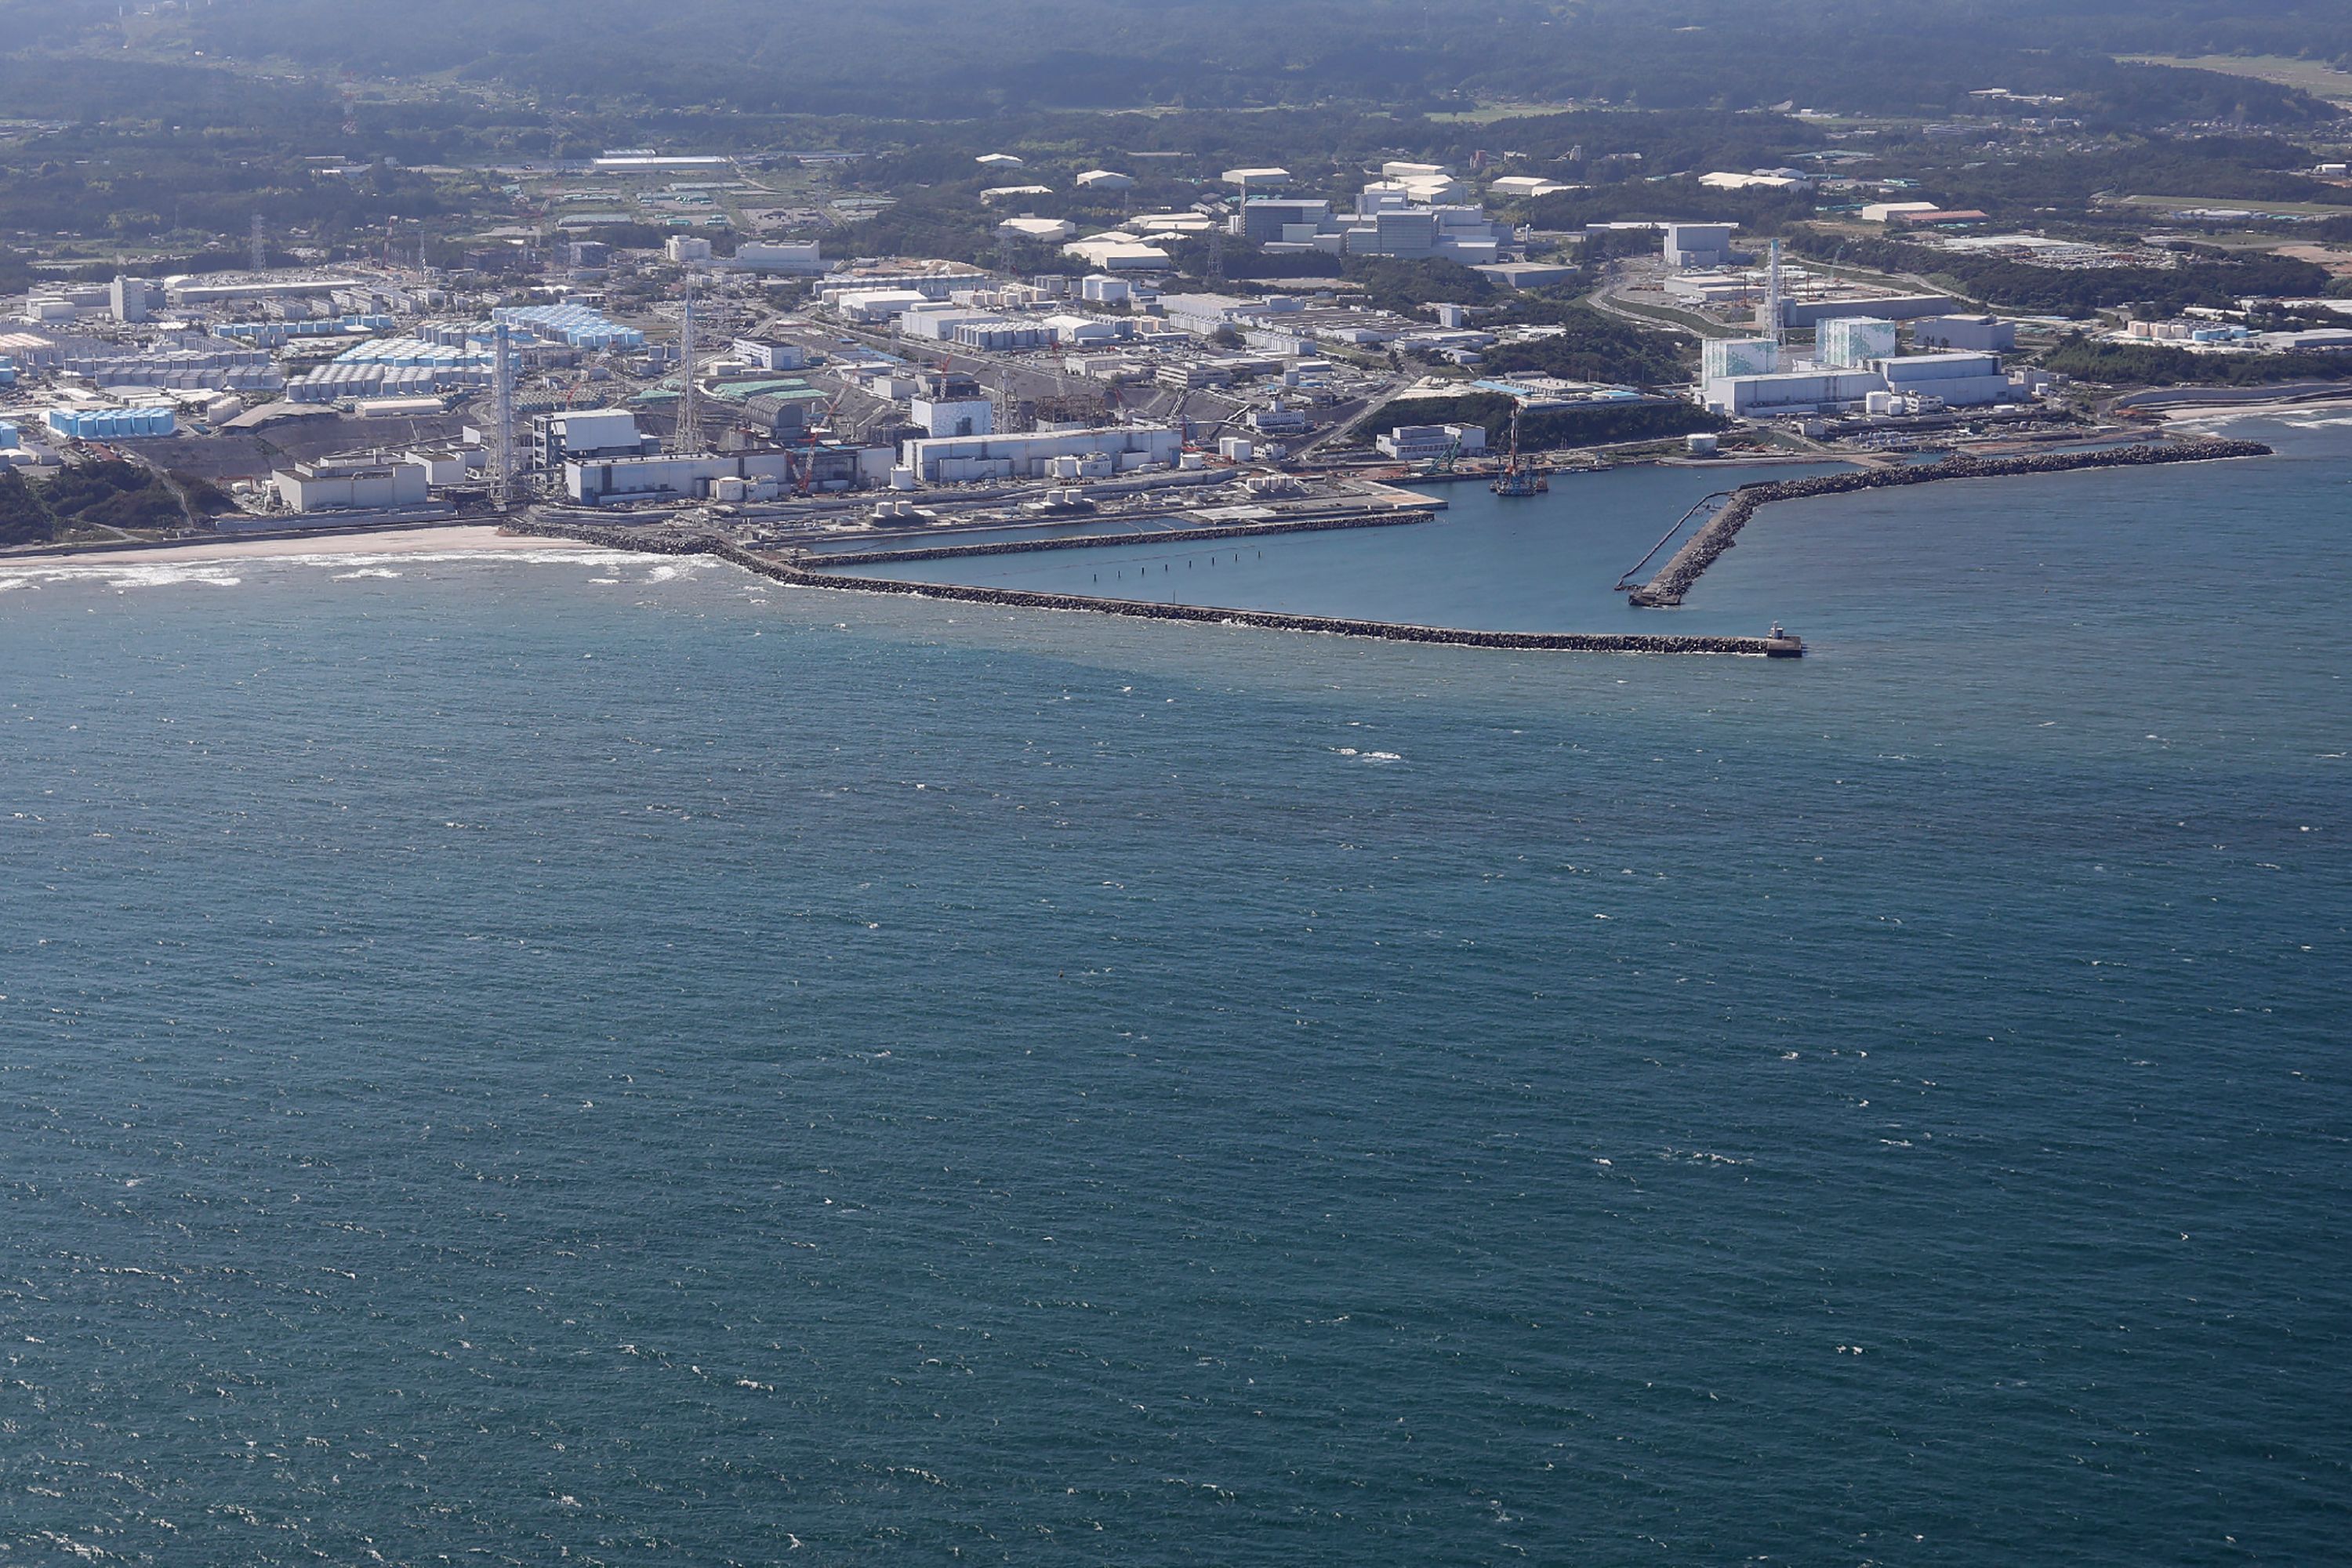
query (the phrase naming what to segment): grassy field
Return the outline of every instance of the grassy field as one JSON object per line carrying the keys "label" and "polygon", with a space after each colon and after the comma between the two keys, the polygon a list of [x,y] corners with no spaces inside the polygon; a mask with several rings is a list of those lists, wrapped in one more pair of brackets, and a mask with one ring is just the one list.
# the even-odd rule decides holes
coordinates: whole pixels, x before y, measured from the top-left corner
{"label": "grassy field", "polygon": [[2322,62],[2278,56],[2207,56],[2192,58],[2149,56],[2117,56],[2124,62],[2200,69],[2251,78],[2304,90],[2322,99],[2352,105],[2352,74]]}
{"label": "grassy field", "polygon": [[2119,199],[2125,205],[2175,210],[2231,210],[2275,216],[2329,217],[2352,215],[2352,205],[2304,203],[2268,202],[2231,198],[2132,195]]}
{"label": "grassy field", "polygon": [[1571,112],[1573,105],[1514,102],[1498,102],[1481,106],[1470,110],[1432,113],[1426,118],[1433,122],[1467,124],[1488,124],[1509,120],[1539,117]]}

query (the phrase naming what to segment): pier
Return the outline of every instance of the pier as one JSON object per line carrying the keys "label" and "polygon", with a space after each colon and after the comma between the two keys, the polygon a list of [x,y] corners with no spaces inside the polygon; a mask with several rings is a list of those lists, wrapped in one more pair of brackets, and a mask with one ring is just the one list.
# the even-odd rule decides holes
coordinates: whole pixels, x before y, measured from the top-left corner
{"label": "pier", "polygon": [[1636,607],[1677,606],[1706,570],[1735,543],[1737,536],[1760,507],[1779,501],[1948,480],[2062,473],[2088,468],[2133,467],[2267,456],[2273,450],[2263,443],[2244,440],[2199,439],[2161,446],[2135,446],[1982,460],[1957,453],[1935,464],[1901,466],[1743,486],[1732,492],[1730,500],[1682,546],[1648,582],[1631,591],[1628,603]]}

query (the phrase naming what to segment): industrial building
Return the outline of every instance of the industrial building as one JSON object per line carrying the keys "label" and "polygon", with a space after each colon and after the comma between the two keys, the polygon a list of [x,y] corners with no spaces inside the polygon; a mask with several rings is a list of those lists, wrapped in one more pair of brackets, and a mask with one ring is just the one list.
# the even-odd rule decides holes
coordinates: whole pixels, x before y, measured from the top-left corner
{"label": "industrial building", "polygon": [[992,401],[985,397],[970,396],[966,397],[918,397],[910,401],[910,419],[929,438],[949,438],[992,436],[994,412]]}
{"label": "industrial building", "polygon": [[1161,270],[1172,266],[1172,258],[1164,248],[1144,242],[1139,237],[1119,231],[1109,231],[1064,245],[1064,253],[1078,258],[1091,268],[1103,271]]}
{"label": "industrial building", "polygon": [[706,498],[732,502],[771,499],[797,483],[803,467],[813,469],[810,479],[814,488],[834,490],[878,485],[888,481],[891,454],[887,448],[827,445],[785,450],[701,456],[656,456],[604,462],[567,462],[564,466],[566,495],[578,504],[599,505],[617,501],[656,501]]}
{"label": "industrial building", "polygon": [[753,368],[772,372],[790,372],[804,368],[808,363],[808,353],[801,344],[788,342],[738,338],[733,341],[730,353]]}
{"label": "industrial building", "polygon": [[1712,268],[1728,265],[1732,256],[1732,237],[1738,225],[1727,223],[1675,223],[1667,225],[1664,232],[1663,257],[1668,266],[1685,268]]}
{"label": "industrial building", "polygon": [[901,260],[852,267],[829,275],[814,288],[819,301],[836,307],[845,297],[856,293],[910,292],[930,300],[947,300],[956,289],[986,289],[992,282],[987,273],[963,264],[940,261]]}
{"label": "industrial building", "polygon": [[149,319],[151,287],[145,281],[117,275],[110,289],[110,310],[116,321],[127,323],[143,322]]}
{"label": "industrial building", "polygon": [[1246,197],[1253,193],[1276,191],[1288,187],[1293,182],[1293,176],[1287,169],[1269,166],[1226,169],[1222,175],[1223,182],[1237,188]]}
{"label": "industrial building", "polygon": [[1737,416],[1809,414],[1863,403],[1871,393],[1885,391],[1886,381],[1874,370],[1814,370],[1736,374],[1703,379],[1697,401],[1714,411]]}
{"label": "industrial building", "polygon": [[739,243],[735,254],[723,264],[735,270],[800,275],[817,275],[825,272],[829,265],[822,258],[819,241],[790,242],[745,241]]}
{"label": "industrial building", "polygon": [[665,244],[665,255],[671,263],[687,264],[709,261],[712,257],[712,243],[706,237],[685,235],[671,235]]}
{"label": "industrial building", "polygon": [[589,411],[569,411],[535,416],[531,423],[530,451],[536,467],[551,470],[568,461],[604,460],[642,456],[653,447],[653,440],[639,431],[634,415],[626,410],[604,409]]}
{"label": "industrial building", "polygon": [[1897,325],[1892,321],[1868,317],[1837,317],[1822,322],[1819,328],[1815,358],[1822,366],[1836,368],[1861,368],[1874,360],[1893,357],[1897,353]]}
{"label": "industrial building", "polygon": [[1871,362],[1871,368],[1879,374],[1886,390],[1898,395],[1936,398],[1951,407],[1984,405],[2011,399],[2018,391],[2003,371],[1999,354],[1951,350]]}
{"label": "industrial building", "polygon": [[1958,310],[1959,301],[1948,296],[1922,295],[1854,295],[1784,300],[1782,325],[1791,328],[1814,327],[1823,321],[1840,317],[1868,317],[1899,321],[1950,314]]}
{"label": "industrial building", "polygon": [[[1357,196],[1352,212],[1336,216],[1323,200],[1245,197],[1235,226],[1239,232],[1276,253],[1295,253],[1313,249],[1338,255],[1415,258],[1441,256],[1470,266],[1496,262],[1511,233],[1509,226],[1491,220],[1478,207],[1451,200],[1433,201],[1428,198],[1459,187],[1431,174],[1368,184]],[[1428,171],[1440,166],[1393,164],[1388,167]]]}
{"label": "industrial building", "polygon": [[1532,199],[1580,188],[1574,185],[1534,176],[1506,175],[1489,182],[1488,190],[1494,196],[1507,200]]}
{"label": "industrial building", "polygon": [[1476,265],[1472,268],[1499,287],[1513,289],[1528,289],[1557,286],[1572,281],[1578,275],[1576,268],[1564,263],[1518,261]]}
{"label": "industrial building", "polygon": [[931,303],[934,298],[918,289],[877,289],[843,293],[830,302],[845,320],[864,324],[878,324],[895,321],[910,308]]}
{"label": "industrial building", "polygon": [[1913,343],[1923,349],[1930,347],[1994,353],[2011,351],[2016,347],[2016,329],[2014,324],[1988,314],[1927,318],[1912,322]]}
{"label": "industrial building", "polygon": [[272,472],[271,482],[280,502],[298,514],[331,510],[375,510],[419,504],[427,500],[428,464],[402,459],[386,462],[373,458],[363,459],[322,459]]}
{"label": "industrial building", "polygon": [[1375,448],[1383,455],[1399,461],[1418,462],[1442,459],[1451,456],[1476,456],[1486,450],[1486,432],[1483,426],[1459,424],[1397,426],[1374,440]]}
{"label": "industrial building", "polygon": [[995,232],[1000,238],[1051,243],[1070,239],[1076,236],[1077,226],[1065,219],[1043,217],[1026,214],[1001,221],[995,226]]}
{"label": "industrial building", "polygon": [[1771,374],[1780,371],[1780,346],[1774,338],[1742,339],[1706,339],[1701,343],[1701,378],[1703,382],[1730,377]]}
{"label": "industrial building", "polygon": [[1124,192],[1134,188],[1136,182],[1132,176],[1114,171],[1097,169],[1080,173],[1075,179],[1075,184],[1081,189],[1087,190]]}
{"label": "industrial building", "polygon": [[907,441],[902,447],[902,464],[923,481],[948,483],[999,479],[1097,477],[1080,469],[1065,476],[1055,471],[1055,460],[1063,458],[1116,473],[1152,466],[1173,466],[1181,455],[1182,442],[1179,431],[1163,426],[1134,426],[1018,435],[924,438]]}

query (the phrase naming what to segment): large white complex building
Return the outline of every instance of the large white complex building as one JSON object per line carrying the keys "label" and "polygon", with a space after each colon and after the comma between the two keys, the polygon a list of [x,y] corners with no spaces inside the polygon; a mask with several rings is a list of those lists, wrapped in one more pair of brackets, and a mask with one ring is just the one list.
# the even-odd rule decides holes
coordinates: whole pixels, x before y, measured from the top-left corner
{"label": "large white complex building", "polygon": [[[948,483],[1020,479],[1092,478],[1149,467],[1175,465],[1182,451],[1180,432],[1162,426],[1135,426],[1019,435],[919,438],[904,443],[901,462],[924,481]],[[1056,471],[1056,459],[1068,459],[1073,468],[1067,475]]]}
{"label": "large white complex building", "polygon": [[1453,455],[1478,456],[1486,450],[1486,432],[1483,426],[1464,425],[1401,426],[1374,439],[1375,449],[1392,459],[1413,462],[1441,459]]}
{"label": "large white complex building", "polygon": [[1871,368],[1880,375],[1887,390],[1899,395],[1937,398],[1948,406],[1977,406],[2002,401],[2015,395],[2015,388],[2004,373],[1999,354],[1953,351],[1871,361]]}
{"label": "large white complex building", "polygon": [[428,468],[425,463],[404,460],[390,462],[327,460],[300,463],[289,469],[272,471],[272,484],[281,502],[293,511],[303,513],[330,510],[374,510],[420,504],[427,500]]}
{"label": "large white complex building", "polygon": [[884,484],[888,480],[891,455],[888,448],[824,447],[812,452],[785,451],[704,456],[655,456],[609,461],[569,462],[564,465],[566,494],[575,502],[591,505],[635,500],[672,500],[707,497],[724,500],[769,500],[794,482],[799,464],[817,464],[818,487],[831,489]]}
{"label": "large white complex building", "polygon": [[644,455],[654,443],[638,429],[634,414],[623,409],[556,412],[534,417],[530,434],[531,451],[538,466],[551,469],[568,461],[632,458]]}
{"label": "large white complex building", "polygon": [[1863,403],[1871,393],[1885,391],[1885,380],[1874,370],[1807,370],[1749,374],[1734,374],[1704,379],[1697,400],[1712,410],[1737,416],[1803,414]]}
{"label": "large white complex building", "polygon": [[1333,254],[1413,258],[1442,257],[1472,265],[1495,263],[1512,234],[1509,226],[1488,218],[1478,206],[1459,202],[1459,184],[1439,165],[1391,163],[1387,169],[1415,171],[1407,177],[1371,182],[1358,195],[1351,213],[1333,214],[1328,202],[1317,199],[1246,196],[1235,224],[1236,231],[1277,254],[1318,249]]}
{"label": "large white complex building", "polygon": [[1861,368],[1874,360],[1893,357],[1897,353],[1897,326],[1893,321],[1868,317],[1840,317],[1820,323],[1815,361],[1825,367]]}
{"label": "large white complex building", "polygon": [[1770,374],[1780,370],[1780,344],[1772,338],[1752,339],[1708,339],[1702,342],[1702,381],[1710,381],[1730,376]]}
{"label": "large white complex building", "polygon": [[1731,258],[1732,237],[1738,225],[1724,223],[1675,223],[1665,226],[1662,256],[1667,265],[1678,268],[1708,268],[1726,266]]}
{"label": "large white complex building", "polygon": [[935,399],[917,397],[910,402],[911,421],[925,430],[927,437],[948,438],[991,436],[993,432],[993,405],[988,398],[950,398]]}
{"label": "large white complex building", "polygon": [[727,265],[738,270],[816,276],[824,272],[828,265],[821,257],[819,241],[786,242],[742,241]]}

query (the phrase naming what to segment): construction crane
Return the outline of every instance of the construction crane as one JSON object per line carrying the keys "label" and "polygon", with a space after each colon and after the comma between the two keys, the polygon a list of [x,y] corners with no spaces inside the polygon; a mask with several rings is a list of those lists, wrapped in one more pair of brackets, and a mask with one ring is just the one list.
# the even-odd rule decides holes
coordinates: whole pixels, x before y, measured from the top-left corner
{"label": "construction crane", "polygon": [[804,500],[813,489],[815,456],[820,440],[819,430],[831,431],[839,406],[847,395],[848,388],[845,383],[835,394],[826,410],[822,423],[804,426],[803,435],[803,453],[798,464],[792,463],[788,454],[788,471],[794,472],[794,495]]}
{"label": "construction crane", "polygon": [[1456,434],[1447,450],[1442,457],[1425,460],[1420,467],[1421,478],[1454,473],[1462,451],[1462,438]]}

